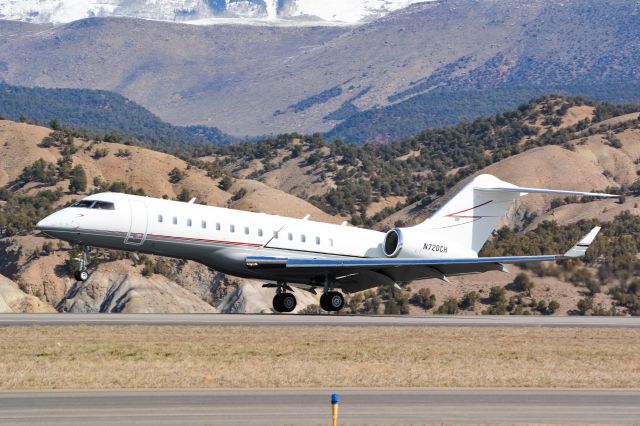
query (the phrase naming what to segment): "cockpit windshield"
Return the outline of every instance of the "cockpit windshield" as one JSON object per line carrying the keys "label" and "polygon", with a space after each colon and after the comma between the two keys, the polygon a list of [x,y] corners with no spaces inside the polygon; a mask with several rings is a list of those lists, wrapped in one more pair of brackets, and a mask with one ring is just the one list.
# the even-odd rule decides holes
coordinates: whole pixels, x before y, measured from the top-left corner
{"label": "cockpit windshield", "polygon": [[106,210],[115,210],[114,203],[110,202],[99,201],[93,200],[81,200],[70,207],[86,208]]}

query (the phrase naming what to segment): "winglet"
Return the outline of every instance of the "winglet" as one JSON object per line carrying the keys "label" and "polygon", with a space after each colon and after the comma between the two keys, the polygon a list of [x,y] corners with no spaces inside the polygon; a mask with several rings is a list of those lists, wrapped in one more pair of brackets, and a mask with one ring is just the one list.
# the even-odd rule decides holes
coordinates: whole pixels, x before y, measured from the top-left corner
{"label": "winglet", "polygon": [[596,226],[584,237],[575,245],[564,254],[564,257],[575,258],[584,256],[588,247],[594,240],[602,227]]}

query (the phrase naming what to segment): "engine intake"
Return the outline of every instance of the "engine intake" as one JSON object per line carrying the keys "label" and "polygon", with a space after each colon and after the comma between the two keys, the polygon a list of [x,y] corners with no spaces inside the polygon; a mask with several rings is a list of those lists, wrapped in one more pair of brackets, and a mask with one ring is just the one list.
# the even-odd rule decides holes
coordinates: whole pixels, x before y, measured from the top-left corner
{"label": "engine intake", "polygon": [[396,257],[401,250],[403,246],[403,236],[401,230],[398,228],[393,228],[387,232],[384,241],[383,250],[384,254],[388,257]]}

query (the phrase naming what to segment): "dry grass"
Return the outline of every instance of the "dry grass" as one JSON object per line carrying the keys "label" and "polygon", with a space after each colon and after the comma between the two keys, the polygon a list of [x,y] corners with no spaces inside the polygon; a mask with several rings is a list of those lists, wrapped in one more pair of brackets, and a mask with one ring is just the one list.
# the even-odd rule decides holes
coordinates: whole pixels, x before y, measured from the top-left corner
{"label": "dry grass", "polygon": [[228,327],[86,326],[60,327],[0,327],[0,384],[1,389],[54,388],[186,388],[233,387],[502,387],[637,387],[640,382],[640,331],[631,329],[465,328],[412,328]]}

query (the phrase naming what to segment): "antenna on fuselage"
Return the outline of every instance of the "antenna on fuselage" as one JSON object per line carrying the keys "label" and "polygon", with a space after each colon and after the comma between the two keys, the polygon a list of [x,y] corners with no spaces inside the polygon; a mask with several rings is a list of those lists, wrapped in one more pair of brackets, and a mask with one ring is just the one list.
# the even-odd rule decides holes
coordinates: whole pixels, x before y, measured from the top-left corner
{"label": "antenna on fuselage", "polygon": [[192,198],[188,203],[189,204],[194,204],[196,200],[196,197]]}

